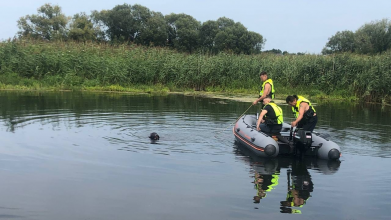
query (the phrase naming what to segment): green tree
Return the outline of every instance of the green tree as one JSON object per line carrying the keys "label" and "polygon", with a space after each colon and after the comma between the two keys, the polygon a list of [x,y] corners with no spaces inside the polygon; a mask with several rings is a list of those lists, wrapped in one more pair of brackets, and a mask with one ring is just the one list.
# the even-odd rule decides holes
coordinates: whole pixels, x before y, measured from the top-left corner
{"label": "green tree", "polygon": [[167,42],[168,34],[167,36],[168,29],[167,24],[163,15],[159,12],[155,12],[151,11],[153,12],[149,12],[149,16],[147,17],[145,21],[141,22],[135,42],[143,45],[150,46],[148,45],[161,46],[165,46]]}
{"label": "green tree", "polygon": [[241,24],[240,23],[236,23],[231,19],[224,17],[222,17],[216,20],[219,26],[219,31],[216,36],[215,40],[216,44],[216,49],[217,47],[219,51],[231,51],[237,54],[240,53],[239,43],[241,46],[243,42],[239,42],[239,38],[243,36],[246,32],[246,28]]}
{"label": "green tree", "polygon": [[122,42],[133,41],[135,36],[134,20],[132,14],[132,10],[131,5],[124,4],[122,5],[116,5],[113,9],[109,10],[103,10],[99,12],[93,11],[92,15],[94,21],[104,27],[104,29],[109,40],[113,42],[116,41]]}
{"label": "green tree", "polygon": [[219,31],[216,35],[215,39],[216,49],[219,51],[236,51],[236,47],[235,44],[236,44],[233,32],[233,28],[228,28],[230,29],[226,29],[223,31]]}
{"label": "green tree", "polygon": [[382,19],[384,20],[369,23],[364,25],[358,29],[355,33],[355,42],[358,52],[364,54],[371,54],[380,53],[385,51],[391,48],[391,22],[387,19]]}
{"label": "green tree", "polygon": [[219,51],[231,51],[236,54],[247,54],[260,53],[265,41],[261,35],[257,33],[248,31],[242,24],[238,22],[236,23],[231,19],[224,17],[222,17],[217,20],[218,27],[219,29],[216,35],[215,40],[215,48]]}
{"label": "green tree", "polygon": [[247,54],[257,54],[261,53],[261,51],[266,41],[261,34],[254,32],[250,31],[249,30],[248,35],[247,45],[249,45],[249,53]]}
{"label": "green tree", "polygon": [[117,5],[112,10],[93,11],[92,16],[96,26],[100,26],[102,30],[104,30],[108,39],[113,42],[133,42],[144,45],[152,45],[150,44],[161,46],[165,45],[167,38],[167,26],[164,17],[161,13],[151,11],[145,7],[137,4],[132,6],[127,4]]}
{"label": "green tree", "polygon": [[190,53],[199,48],[199,30],[201,26],[200,22],[193,18],[192,16],[184,14],[176,14],[172,13],[166,16],[165,19],[168,25],[168,44],[179,51],[190,52]]}
{"label": "green tree", "polygon": [[131,21],[133,33],[133,36],[132,41],[136,42],[137,43],[141,43],[144,41],[140,40],[139,42],[139,40],[144,31],[148,28],[147,25],[148,21],[151,16],[151,11],[147,8],[143,6],[137,4],[130,7],[130,17],[129,17]]}
{"label": "green tree", "polygon": [[46,4],[37,9],[38,14],[30,15],[25,16],[20,18],[17,23],[19,28],[18,35],[21,37],[27,36],[37,38],[49,40],[60,39],[65,39],[67,33],[66,26],[68,22],[69,18],[64,15],[61,11],[60,7],[56,5],[52,6],[51,4]]}
{"label": "green tree", "polygon": [[341,32],[338,31],[335,35],[331,37],[322,51],[322,54],[330,54],[340,52],[355,52],[355,37],[353,32],[351,31],[346,30]]}
{"label": "green tree", "polygon": [[215,53],[219,52],[216,49],[215,44],[215,40],[216,36],[219,31],[219,27],[217,21],[214,21],[210,20],[205,22],[201,25],[199,34],[200,42],[200,46],[203,48],[207,49],[212,52]]}
{"label": "green tree", "polygon": [[223,31],[229,28],[232,28],[235,24],[235,22],[231,19],[224,17],[220,17],[217,21],[219,28],[219,29]]}
{"label": "green tree", "polygon": [[70,24],[70,27],[68,35],[69,39],[75,40],[78,41],[93,41],[97,40],[98,37],[100,32],[99,28],[94,28],[94,26],[92,22],[90,17],[84,13],[80,13],[73,16],[72,20]]}
{"label": "green tree", "polygon": [[110,33],[106,24],[109,11],[110,10],[106,10],[98,11],[94,10],[91,14],[91,21],[96,28],[100,31],[98,35],[98,38],[106,41],[111,40]]}
{"label": "green tree", "polygon": [[279,49],[276,49],[272,48],[274,49],[264,51],[264,53],[269,53],[281,55],[284,53]]}
{"label": "green tree", "polygon": [[251,45],[248,41],[250,37],[248,33],[247,28],[239,22],[236,22],[232,28],[227,28],[226,32],[227,31],[229,30],[231,36],[232,36],[230,40],[232,43],[231,42],[232,48],[229,49],[231,49],[237,54],[243,53],[246,54],[250,54],[251,49]]}
{"label": "green tree", "polygon": [[365,24],[359,28],[356,32],[348,31],[337,32],[334,36],[331,37],[322,51],[322,54],[329,54],[339,52],[355,52],[363,54],[372,54],[381,53],[390,49],[391,47],[391,22],[387,19],[382,19],[382,20],[369,23]]}
{"label": "green tree", "polygon": [[237,38],[235,35],[242,35],[244,30],[243,30],[241,26],[239,27],[235,27],[235,22],[231,19],[224,17],[220,17],[217,21],[219,27],[219,31],[216,35],[215,39],[216,47],[219,51],[231,51],[235,53],[238,53],[236,42]]}

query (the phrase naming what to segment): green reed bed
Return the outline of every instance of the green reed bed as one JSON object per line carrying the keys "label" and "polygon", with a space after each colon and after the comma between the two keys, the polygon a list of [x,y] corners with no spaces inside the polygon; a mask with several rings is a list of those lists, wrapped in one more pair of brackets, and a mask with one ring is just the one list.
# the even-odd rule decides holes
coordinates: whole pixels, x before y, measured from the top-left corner
{"label": "green reed bed", "polygon": [[274,81],[276,85],[278,97],[289,94],[304,94],[320,97],[353,98],[363,98],[368,101],[389,102],[391,89],[391,52],[380,55],[370,56],[351,54],[342,54],[326,56],[320,55],[290,55],[280,56],[269,54],[264,54],[251,56],[243,55],[235,55],[224,53],[214,56],[202,53],[184,54],[161,48],[148,48],[131,45],[115,45],[68,42],[45,42],[26,40],[0,42],[0,88],[21,88],[42,89],[46,88],[59,89],[99,90],[120,91],[142,91],[146,92],[161,91],[196,90],[237,93],[244,93],[255,94],[261,83],[258,76],[259,70],[266,70]]}

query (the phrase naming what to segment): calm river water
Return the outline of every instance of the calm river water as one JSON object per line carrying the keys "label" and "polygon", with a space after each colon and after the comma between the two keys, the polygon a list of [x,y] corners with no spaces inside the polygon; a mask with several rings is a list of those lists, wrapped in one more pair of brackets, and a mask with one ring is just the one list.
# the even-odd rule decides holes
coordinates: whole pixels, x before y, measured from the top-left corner
{"label": "calm river water", "polygon": [[[367,219],[389,219],[391,214],[391,136],[391,106],[332,103],[317,103],[316,107],[319,117],[317,131],[329,133],[331,138],[342,147],[341,163],[309,159],[302,161],[287,158],[268,160],[257,158],[235,142],[232,127],[236,119],[249,107],[251,103],[178,95],[161,96],[57,92],[50,93],[4,92],[0,93],[0,135],[1,139],[0,158],[0,218],[9,219],[67,220],[72,219],[125,219],[197,220],[202,219],[342,219],[350,220]],[[156,144],[152,144],[147,137],[152,132],[157,132],[161,138]],[[283,106],[285,121],[291,121],[292,116],[287,105]],[[255,114],[257,108],[253,107],[247,112]]]}

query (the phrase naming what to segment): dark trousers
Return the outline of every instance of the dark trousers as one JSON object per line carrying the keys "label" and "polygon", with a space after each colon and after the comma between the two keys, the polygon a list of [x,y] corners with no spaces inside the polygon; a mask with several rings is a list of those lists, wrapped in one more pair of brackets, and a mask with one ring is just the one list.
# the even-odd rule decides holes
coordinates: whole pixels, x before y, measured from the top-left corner
{"label": "dark trousers", "polygon": [[260,131],[268,134],[277,134],[281,132],[282,126],[281,124],[268,125],[264,123],[261,123],[259,126],[260,129],[262,130]]}
{"label": "dark trousers", "polygon": [[304,118],[299,122],[297,128],[301,128],[306,131],[311,131],[312,133],[317,123],[318,119],[317,114],[316,116],[312,116],[311,118],[305,120]]}

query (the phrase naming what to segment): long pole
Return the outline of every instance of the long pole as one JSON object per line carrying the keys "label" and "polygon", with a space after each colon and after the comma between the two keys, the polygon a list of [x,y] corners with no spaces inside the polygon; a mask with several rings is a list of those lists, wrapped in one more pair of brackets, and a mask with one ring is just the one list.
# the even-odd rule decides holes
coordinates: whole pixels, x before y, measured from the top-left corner
{"label": "long pole", "polygon": [[220,131],[221,132],[225,130],[230,127],[233,127],[231,126],[235,123],[248,111],[253,105],[251,103],[251,105],[245,112],[244,111],[242,115],[235,120],[236,121],[232,123],[227,127]]}

